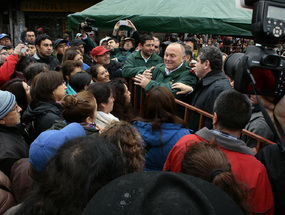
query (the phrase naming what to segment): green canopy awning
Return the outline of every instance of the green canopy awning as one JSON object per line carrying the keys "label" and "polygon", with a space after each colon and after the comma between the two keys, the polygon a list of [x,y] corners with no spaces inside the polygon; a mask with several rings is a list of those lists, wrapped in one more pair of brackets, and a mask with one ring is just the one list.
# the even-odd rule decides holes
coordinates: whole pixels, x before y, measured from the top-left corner
{"label": "green canopy awning", "polygon": [[178,1],[164,0],[105,0],[83,11],[68,15],[70,27],[74,28],[87,17],[91,18],[95,20],[94,27],[105,29],[112,29],[118,20],[130,19],[139,31],[169,32],[176,33],[190,33],[213,34],[222,35],[245,36],[251,36],[251,31],[250,33],[252,12],[248,10],[240,9],[236,8],[235,0],[176,0]]}

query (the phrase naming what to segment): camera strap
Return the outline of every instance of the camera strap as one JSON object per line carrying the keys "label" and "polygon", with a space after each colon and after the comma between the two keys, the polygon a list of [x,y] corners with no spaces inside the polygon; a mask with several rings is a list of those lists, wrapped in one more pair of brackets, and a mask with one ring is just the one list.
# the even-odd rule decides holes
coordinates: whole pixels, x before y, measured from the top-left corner
{"label": "camera strap", "polygon": [[[283,157],[283,161],[285,162],[285,135],[283,130],[280,124],[273,111],[274,121],[275,119],[276,128],[270,117],[268,113],[264,107],[263,103],[262,103],[257,95],[256,90],[257,90],[254,83],[252,82],[250,83],[256,96],[257,100],[265,120],[273,133],[276,137],[277,138],[276,142],[281,152]],[[277,130],[276,129],[277,126]],[[278,130],[278,132],[276,131]]]}

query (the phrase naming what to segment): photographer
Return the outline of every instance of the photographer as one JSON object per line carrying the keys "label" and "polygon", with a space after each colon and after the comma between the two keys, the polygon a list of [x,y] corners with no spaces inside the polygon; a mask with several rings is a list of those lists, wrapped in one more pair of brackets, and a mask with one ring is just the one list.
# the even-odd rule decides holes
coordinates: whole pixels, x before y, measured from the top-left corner
{"label": "photographer", "polygon": [[[113,30],[112,37],[117,39],[120,43],[121,41],[121,36],[123,35],[118,35],[119,30],[120,26],[126,26],[132,29],[133,32],[132,37],[135,40],[134,49],[137,47],[140,41],[140,37],[139,33],[136,28],[134,24],[133,24],[131,20],[125,19],[127,20],[119,20],[115,25]],[[123,25],[125,24],[120,21],[127,21],[127,25]]]}
{"label": "photographer", "polygon": [[89,22],[85,21],[80,24],[80,30],[82,37],[82,39],[81,39],[86,45],[87,50],[85,50],[85,52],[89,52],[94,48],[98,45],[97,44],[93,42],[93,41],[86,33],[86,29],[87,31],[89,26],[90,30],[92,30],[92,29],[88,24],[88,23]]}
{"label": "photographer", "polygon": [[273,193],[275,206],[275,215],[284,214],[285,208],[285,155],[285,112],[284,108],[285,104],[284,88],[285,84],[284,74],[285,66],[285,61],[275,50],[279,42],[285,39],[284,31],[285,17],[281,15],[285,14],[285,6],[284,1],[278,0],[255,0],[251,1],[245,1],[245,6],[253,9],[251,30],[254,40],[257,45],[253,46],[247,46],[245,53],[238,53],[230,55],[226,60],[225,65],[225,72],[234,82],[234,88],[240,92],[246,94],[259,94],[261,99],[258,103],[261,108],[264,117],[268,125],[271,129],[276,139],[276,144],[267,146],[260,150],[256,156],[266,167]]}
{"label": "photographer", "polygon": [[25,46],[25,45],[20,43],[15,47],[14,52],[13,54],[9,55],[6,47],[1,45],[0,48],[0,87],[7,81],[8,81],[13,73],[14,73],[16,64],[17,64],[19,57],[26,55],[26,53],[21,52],[22,48],[26,47]]}
{"label": "photographer", "polygon": [[[272,189],[275,203],[275,215],[284,214],[285,208],[285,200],[284,196],[285,192],[285,179],[284,181],[285,175],[284,152],[282,153],[278,144],[274,144],[276,145],[272,145],[265,147],[259,151],[256,157],[261,163],[263,163],[267,170]],[[272,97],[261,97],[261,100],[269,115],[272,121],[276,124],[273,114],[274,114],[276,118],[279,122],[282,128],[283,132],[285,131],[285,94],[277,104],[272,103]],[[284,139],[282,144],[284,144]]]}

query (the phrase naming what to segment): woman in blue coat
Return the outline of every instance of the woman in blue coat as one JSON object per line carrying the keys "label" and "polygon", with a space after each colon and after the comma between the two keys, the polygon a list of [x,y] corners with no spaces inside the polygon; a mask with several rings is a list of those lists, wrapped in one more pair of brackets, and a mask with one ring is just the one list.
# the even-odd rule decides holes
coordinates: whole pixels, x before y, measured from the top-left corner
{"label": "woman in blue coat", "polygon": [[165,161],[170,151],[179,139],[185,135],[190,134],[190,130],[186,128],[183,120],[176,115],[176,105],[174,97],[172,93],[167,89],[163,87],[158,87],[151,90],[146,97],[143,110],[142,117],[133,122],[133,126],[137,128],[145,142],[145,148],[147,152],[146,157],[146,164],[145,171],[157,171],[162,170]]}

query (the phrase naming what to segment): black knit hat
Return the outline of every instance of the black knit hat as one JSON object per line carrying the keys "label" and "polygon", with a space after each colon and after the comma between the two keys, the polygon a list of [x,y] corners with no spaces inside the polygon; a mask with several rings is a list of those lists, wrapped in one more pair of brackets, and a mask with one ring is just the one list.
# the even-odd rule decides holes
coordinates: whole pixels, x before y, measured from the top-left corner
{"label": "black knit hat", "polygon": [[143,215],[141,214],[154,215],[168,215],[172,214],[179,215],[189,214],[202,215],[212,215],[216,214],[223,215],[240,215],[243,213],[233,200],[223,191],[214,185],[196,177],[179,173],[165,172],[142,172],[138,173],[134,173],[122,176],[112,181],[97,192],[89,202],[84,212],[84,215],[103,214],[114,215],[129,214]]}

